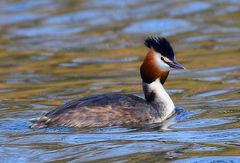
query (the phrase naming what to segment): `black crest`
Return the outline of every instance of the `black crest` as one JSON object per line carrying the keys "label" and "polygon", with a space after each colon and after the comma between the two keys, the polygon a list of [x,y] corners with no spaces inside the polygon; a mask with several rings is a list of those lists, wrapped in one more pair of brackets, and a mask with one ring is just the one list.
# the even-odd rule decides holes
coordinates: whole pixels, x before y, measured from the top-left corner
{"label": "black crest", "polygon": [[160,53],[164,56],[168,58],[173,61],[174,59],[174,52],[170,44],[166,38],[157,36],[152,36],[154,37],[149,37],[146,39],[144,44],[149,48],[151,48],[152,47],[155,51]]}

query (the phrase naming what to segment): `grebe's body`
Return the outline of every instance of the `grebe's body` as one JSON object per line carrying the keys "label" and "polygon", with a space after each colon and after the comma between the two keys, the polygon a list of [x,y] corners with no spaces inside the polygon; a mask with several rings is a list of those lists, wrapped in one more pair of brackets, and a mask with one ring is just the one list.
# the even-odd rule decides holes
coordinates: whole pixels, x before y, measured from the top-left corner
{"label": "grebe's body", "polygon": [[145,124],[162,122],[172,115],[175,111],[175,107],[173,102],[163,87],[163,85],[168,76],[170,68],[183,69],[183,66],[179,64],[175,61],[174,53],[170,44],[165,38],[157,37],[151,37],[145,40],[145,44],[150,50],[146,56],[140,70],[142,79],[142,83],[145,99],[129,94],[108,94],[86,97],[79,100],[71,101],[51,111],[41,118],[31,126],[34,128],[39,128],[53,126],[76,127],[80,128],[87,127],[121,126],[140,126]]}

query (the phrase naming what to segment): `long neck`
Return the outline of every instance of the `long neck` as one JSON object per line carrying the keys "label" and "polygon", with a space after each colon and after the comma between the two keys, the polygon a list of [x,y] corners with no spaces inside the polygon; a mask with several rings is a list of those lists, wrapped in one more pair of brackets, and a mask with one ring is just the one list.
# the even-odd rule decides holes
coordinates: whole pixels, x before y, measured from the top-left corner
{"label": "long neck", "polygon": [[163,87],[159,79],[156,79],[155,81],[149,84],[144,82],[143,83],[143,89],[145,97],[146,100],[151,103],[151,105],[162,115],[160,115],[162,120],[166,119],[167,118],[174,112],[175,108],[174,104],[170,97]]}

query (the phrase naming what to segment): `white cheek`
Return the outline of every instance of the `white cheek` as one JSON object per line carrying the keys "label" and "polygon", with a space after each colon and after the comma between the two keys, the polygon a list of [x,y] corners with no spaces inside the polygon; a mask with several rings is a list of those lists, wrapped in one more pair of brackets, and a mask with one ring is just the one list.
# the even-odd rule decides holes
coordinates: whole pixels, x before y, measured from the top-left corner
{"label": "white cheek", "polygon": [[155,55],[155,61],[158,67],[163,71],[170,71],[171,67],[167,64],[161,60],[161,56],[159,55]]}
{"label": "white cheek", "polygon": [[161,70],[166,71],[168,71],[172,68],[170,66],[161,60],[159,64],[161,69]]}

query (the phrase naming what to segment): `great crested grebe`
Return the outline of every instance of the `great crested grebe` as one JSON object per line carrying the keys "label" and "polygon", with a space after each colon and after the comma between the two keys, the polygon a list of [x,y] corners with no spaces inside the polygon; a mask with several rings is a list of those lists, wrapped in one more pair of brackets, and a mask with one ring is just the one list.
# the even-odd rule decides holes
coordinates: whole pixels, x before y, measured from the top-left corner
{"label": "great crested grebe", "polygon": [[76,127],[80,128],[89,127],[123,126],[140,126],[144,124],[159,123],[170,117],[175,111],[175,107],[173,102],[168,94],[163,87],[163,85],[166,80],[171,69],[185,69],[182,65],[176,62],[174,52],[169,42],[165,38],[156,36],[157,37],[150,37],[145,40],[145,44],[149,49],[149,50],[141,66],[140,71],[142,82],[143,91],[145,96],[145,99],[139,97],[131,94],[115,94],[115,93],[92,96],[69,102],[49,112],[32,125],[31,128],[38,128],[59,126],[68,127]]}

